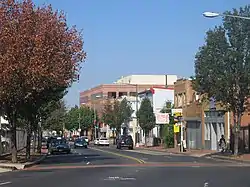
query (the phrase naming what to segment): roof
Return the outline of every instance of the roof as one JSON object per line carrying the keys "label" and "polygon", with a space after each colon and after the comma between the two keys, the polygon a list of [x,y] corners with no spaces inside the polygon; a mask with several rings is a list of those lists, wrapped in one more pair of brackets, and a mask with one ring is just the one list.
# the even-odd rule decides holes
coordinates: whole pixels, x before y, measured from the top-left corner
{"label": "roof", "polygon": [[154,95],[155,89],[166,90],[174,90],[174,88],[169,88],[157,86],[154,86],[150,88],[145,90],[145,91],[140,92],[137,94],[142,94],[148,92],[152,92]]}

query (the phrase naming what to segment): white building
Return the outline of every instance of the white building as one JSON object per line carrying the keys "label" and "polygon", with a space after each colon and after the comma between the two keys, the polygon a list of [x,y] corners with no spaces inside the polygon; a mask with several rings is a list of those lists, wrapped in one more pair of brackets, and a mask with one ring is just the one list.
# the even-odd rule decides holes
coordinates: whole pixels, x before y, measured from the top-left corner
{"label": "white building", "polygon": [[[139,93],[138,95],[140,103],[139,104],[140,107],[141,101],[145,98],[149,98],[151,101],[151,105],[153,106],[153,110],[155,114],[159,113],[165,105],[167,101],[173,103],[174,103],[174,89],[168,88],[161,88],[153,87],[149,89]],[[151,132],[151,138],[154,137],[159,138],[160,136],[160,126],[157,124],[153,129]],[[143,132],[140,133],[141,137],[141,141],[144,145],[145,141],[145,137]]]}
{"label": "white building", "polygon": [[175,83],[177,79],[177,75],[128,75],[130,76],[126,76],[122,77],[115,82],[115,83],[119,84],[123,84],[146,85],[174,85],[174,81]]}

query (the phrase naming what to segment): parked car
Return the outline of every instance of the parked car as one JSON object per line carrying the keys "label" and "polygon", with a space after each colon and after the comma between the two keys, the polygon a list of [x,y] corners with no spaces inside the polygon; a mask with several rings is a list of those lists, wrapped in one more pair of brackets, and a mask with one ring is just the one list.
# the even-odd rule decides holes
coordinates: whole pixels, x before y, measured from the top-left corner
{"label": "parked car", "polygon": [[69,154],[71,151],[70,147],[67,142],[66,139],[59,137],[55,138],[57,139],[51,139],[49,147],[49,152],[50,154],[59,153],[65,153]]}
{"label": "parked car", "polygon": [[80,139],[76,139],[74,143],[74,147],[75,149],[78,148],[87,148],[88,146],[88,145],[85,139],[79,138]]}
{"label": "parked car", "polygon": [[120,136],[117,140],[117,149],[121,149],[122,147],[126,147],[131,150],[133,149],[133,147],[134,143],[131,135],[124,135]]}
{"label": "parked car", "polygon": [[89,145],[89,140],[87,136],[82,136],[81,138],[85,140],[88,145]]}
{"label": "parked car", "polygon": [[109,146],[109,140],[106,138],[100,138],[99,140],[99,144],[97,145],[104,146]]}
{"label": "parked car", "polygon": [[94,140],[94,145],[99,145],[99,138],[98,138]]}

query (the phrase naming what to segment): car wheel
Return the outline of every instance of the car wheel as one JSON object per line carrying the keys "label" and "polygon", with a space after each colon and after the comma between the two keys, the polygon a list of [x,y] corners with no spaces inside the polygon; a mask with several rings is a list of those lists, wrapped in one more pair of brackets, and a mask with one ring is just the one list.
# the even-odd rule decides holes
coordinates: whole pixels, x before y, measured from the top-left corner
{"label": "car wheel", "polygon": [[88,146],[85,146],[85,148],[88,148]]}
{"label": "car wheel", "polygon": [[130,150],[133,150],[133,146],[127,148]]}

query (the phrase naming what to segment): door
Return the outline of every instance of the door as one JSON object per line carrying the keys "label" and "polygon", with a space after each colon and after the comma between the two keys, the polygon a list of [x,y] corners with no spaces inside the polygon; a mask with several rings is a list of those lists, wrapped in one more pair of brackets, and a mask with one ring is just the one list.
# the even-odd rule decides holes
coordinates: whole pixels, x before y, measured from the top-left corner
{"label": "door", "polygon": [[217,150],[217,124],[216,123],[212,123],[211,130],[211,150]]}

